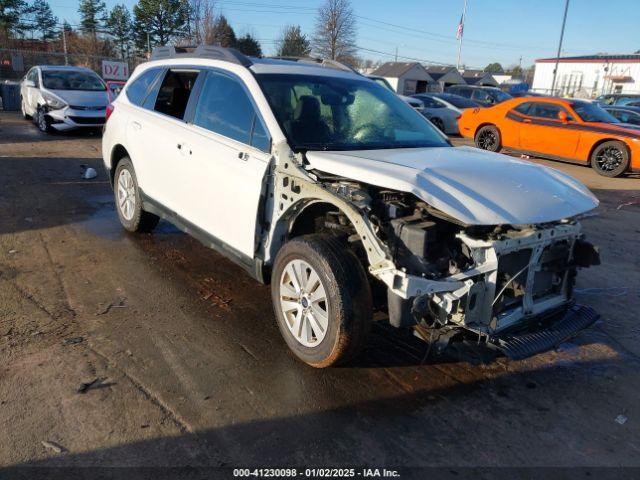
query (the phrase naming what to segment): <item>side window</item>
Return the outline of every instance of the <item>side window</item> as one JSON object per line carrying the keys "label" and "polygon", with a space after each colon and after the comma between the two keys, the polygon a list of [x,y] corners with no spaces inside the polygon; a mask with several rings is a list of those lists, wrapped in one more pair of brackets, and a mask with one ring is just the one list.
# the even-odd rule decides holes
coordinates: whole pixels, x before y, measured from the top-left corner
{"label": "side window", "polygon": [[564,111],[570,119],[570,116],[565,109],[558,105],[547,103],[532,103],[531,107],[528,114],[534,117],[549,119],[558,120],[558,114],[560,111]]}
{"label": "side window", "polygon": [[129,85],[126,87],[125,91],[126,95],[130,102],[141,107],[146,96],[150,86],[162,70],[155,67],[143,73]]}
{"label": "side window", "polygon": [[38,72],[36,68],[33,68],[28,74],[27,79],[33,82],[35,86],[39,88],[38,73]]}
{"label": "side window", "polygon": [[514,108],[514,110],[524,115],[528,115],[529,110],[532,104],[531,102],[527,102],[522,104],[521,104]]}
{"label": "side window", "polygon": [[195,111],[193,123],[201,127],[224,136],[265,151],[269,150],[269,136],[262,124],[248,95],[240,82],[222,73],[209,72],[204,83]]}
{"label": "side window", "polygon": [[443,105],[440,104],[436,101],[429,97],[423,96],[419,97],[419,99],[423,102],[425,107],[428,108],[439,108]]}
{"label": "side window", "polygon": [[482,103],[487,103],[491,101],[490,95],[485,91],[480,89],[474,89],[472,96],[472,99]]}
{"label": "side window", "polygon": [[160,86],[155,103],[154,110],[169,116],[182,120],[184,116],[190,95],[198,75],[199,71],[172,70],[167,71],[167,72]]}
{"label": "side window", "polygon": [[471,89],[462,88],[458,88],[454,93],[455,93],[466,98],[471,98],[473,93]]}

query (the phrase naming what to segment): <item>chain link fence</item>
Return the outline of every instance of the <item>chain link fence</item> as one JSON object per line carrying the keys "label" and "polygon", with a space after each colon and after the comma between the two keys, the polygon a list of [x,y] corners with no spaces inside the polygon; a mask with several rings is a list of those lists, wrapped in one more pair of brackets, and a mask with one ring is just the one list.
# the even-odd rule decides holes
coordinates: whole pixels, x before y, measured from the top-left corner
{"label": "chain link fence", "polygon": [[0,48],[0,81],[11,80],[20,80],[26,73],[31,68],[36,65],[61,65],[80,66],[90,68],[100,75],[102,71],[102,60],[122,62],[127,64],[130,72],[141,63],[147,60],[141,57],[132,57],[125,59],[118,58],[113,56],[104,56],[79,53],[74,53],[54,52],[30,50],[18,49]]}

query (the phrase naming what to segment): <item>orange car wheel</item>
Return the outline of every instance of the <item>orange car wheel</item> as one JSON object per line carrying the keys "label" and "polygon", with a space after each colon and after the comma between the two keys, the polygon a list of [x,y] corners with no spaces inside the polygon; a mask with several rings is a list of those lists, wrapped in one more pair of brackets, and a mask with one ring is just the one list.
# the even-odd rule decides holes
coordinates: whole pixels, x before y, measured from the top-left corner
{"label": "orange car wheel", "polygon": [[477,131],[474,139],[476,147],[482,149],[494,152],[498,152],[501,148],[501,137],[500,132],[495,126],[491,125],[486,125],[481,128]]}
{"label": "orange car wheel", "polygon": [[630,161],[628,149],[624,143],[617,141],[607,141],[597,146],[593,151],[591,155],[590,162],[593,169],[599,174],[608,177],[616,177],[622,175],[627,169]]}

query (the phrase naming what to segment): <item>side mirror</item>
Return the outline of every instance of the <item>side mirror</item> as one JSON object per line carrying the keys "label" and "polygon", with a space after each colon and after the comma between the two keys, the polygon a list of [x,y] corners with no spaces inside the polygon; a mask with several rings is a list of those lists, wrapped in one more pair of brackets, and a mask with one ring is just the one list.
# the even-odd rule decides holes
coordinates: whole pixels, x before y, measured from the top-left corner
{"label": "side mirror", "polygon": [[568,117],[565,111],[559,111],[557,115],[558,119],[564,124],[568,123]]}
{"label": "side mirror", "polygon": [[25,80],[25,86],[28,87],[35,87],[35,83],[31,80]]}

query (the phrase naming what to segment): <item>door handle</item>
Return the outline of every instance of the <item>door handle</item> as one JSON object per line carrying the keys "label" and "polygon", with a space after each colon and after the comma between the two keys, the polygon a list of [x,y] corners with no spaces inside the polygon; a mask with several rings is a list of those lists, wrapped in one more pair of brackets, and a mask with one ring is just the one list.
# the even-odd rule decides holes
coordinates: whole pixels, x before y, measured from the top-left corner
{"label": "door handle", "polygon": [[247,161],[249,158],[249,154],[244,152],[239,152],[238,154],[238,158],[244,161]]}
{"label": "door handle", "polygon": [[139,130],[143,127],[142,126],[139,122],[135,121],[132,121],[132,127],[133,125],[134,129]]}

